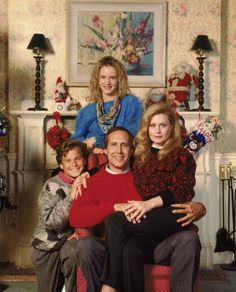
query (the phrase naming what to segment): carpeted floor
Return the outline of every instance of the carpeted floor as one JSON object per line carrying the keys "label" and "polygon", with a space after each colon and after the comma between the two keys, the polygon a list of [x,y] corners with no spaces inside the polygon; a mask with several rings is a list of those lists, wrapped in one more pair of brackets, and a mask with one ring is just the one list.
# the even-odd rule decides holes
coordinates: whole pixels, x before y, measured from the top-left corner
{"label": "carpeted floor", "polygon": [[[9,263],[0,263],[0,292],[36,292],[36,277],[33,269],[26,269],[17,267],[13,264]],[[201,269],[199,273],[199,292],[232,292],[236,291],[236,271],[231,272],[227,271],[221,269],[220,265],[215,265],[212,270],[205,270]]]}
{"label": "carpeted floor", "polygon": [[[8,262],[0,262],[0,277],[1,281],[11,281],[14,279],[18,280],[22,279],[22,281],[27,281],[27,279],[30,281],[36,280],[35,274],[33,269],[31,268],[23,268],[17,267],[13,264]],[[222,281],[228,281],[225,271],[221,269],[220,265],[215,265],[213,269],[212,270],[204,269],[206,270],[201,269],[199,273],[199,280],[202,281],[217,281],[215,282]]]}
{"label": "carpeted floor", "polygon": [[34,270],[31,268],[26,268],[16,267],[13,263],[5,262],[0,262],[0,282],[17,281],[36,281],[36,278]]}
{"label": "carpeted floor", "polygon": [[199,274],[199,280],[202,281],[220,282],[227,282],[228,280],[228,279],[224,270],[221,269],[220,265],[216,265],[212,268],[214,269],[200,269]]}

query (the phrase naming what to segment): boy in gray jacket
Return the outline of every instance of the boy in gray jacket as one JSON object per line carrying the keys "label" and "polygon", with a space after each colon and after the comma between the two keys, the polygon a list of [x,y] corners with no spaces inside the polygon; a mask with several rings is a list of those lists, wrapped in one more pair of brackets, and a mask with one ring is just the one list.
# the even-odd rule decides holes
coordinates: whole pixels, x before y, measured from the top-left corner
{"label": "boy in gray jacket", "polygon": [[79,192],[79,188],[83,183],[85,178],[89,176],[89,172],[84,172],[86,164],[87,152],[86,144],[79,141],[69,140],[63,143],[57,158],[61,171],[55,176],[47,180],[43,187],[38,199],[39,207],[39,213],[38,224],[31,240],[32,248],[32,260],[37,277],[38,283],[38,292],[61,292],[65,283],[66,292],[76,292],[76,273],[78,262],[76,254],[78,240],[72,240],[77,238],[76,234],[69,224],[69,210],[73,200]]}

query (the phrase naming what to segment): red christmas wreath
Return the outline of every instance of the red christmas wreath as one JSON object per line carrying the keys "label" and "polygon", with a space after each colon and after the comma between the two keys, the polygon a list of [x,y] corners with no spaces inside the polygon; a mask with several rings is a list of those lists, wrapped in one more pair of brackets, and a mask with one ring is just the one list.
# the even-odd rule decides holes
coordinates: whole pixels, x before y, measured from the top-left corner
{"label": "red christmas wreath", "polygon": [[61,128],[59,125],[60,116],[59,112],[54,112],[53,115],[54,120],[55,118],[56,123],[57,124],[51,127],[50,127],[46,134],[46,140],[51,148],[58,152],[62,143],[67,140],[68,140],[71,134],[65,127]]}

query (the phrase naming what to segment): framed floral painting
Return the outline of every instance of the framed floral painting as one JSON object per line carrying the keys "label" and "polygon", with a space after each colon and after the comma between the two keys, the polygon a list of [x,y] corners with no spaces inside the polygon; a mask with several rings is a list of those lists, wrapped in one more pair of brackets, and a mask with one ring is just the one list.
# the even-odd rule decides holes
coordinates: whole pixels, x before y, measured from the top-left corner
{"label": "framed floral painting", "polygon": [[88,86],[93,66],[99,59],[107,55],[110,55],[120,60],[124,65],[128,75],[130,86],[137,87],[165,87],[166,77],[166,7],[166,3],[101,3],[96,2],[84,3],[74,1],[70,1],[68,8],[68,48],[67,84],[71,86]]}

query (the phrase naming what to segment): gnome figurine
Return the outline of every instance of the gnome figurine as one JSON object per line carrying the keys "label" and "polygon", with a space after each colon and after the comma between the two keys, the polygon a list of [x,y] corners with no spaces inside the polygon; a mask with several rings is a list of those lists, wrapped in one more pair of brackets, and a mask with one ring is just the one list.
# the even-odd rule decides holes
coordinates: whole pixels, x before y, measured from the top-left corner
{"label": "gnome figurine", "polygon": [[68,93],[64,82],[63,81],[61,77],[58,77],[56,83],[56,85],[54,93],[54,99],[55,103],[54,110],[61,111],[66,111],[70,105],[71,103],[71,98]]}

